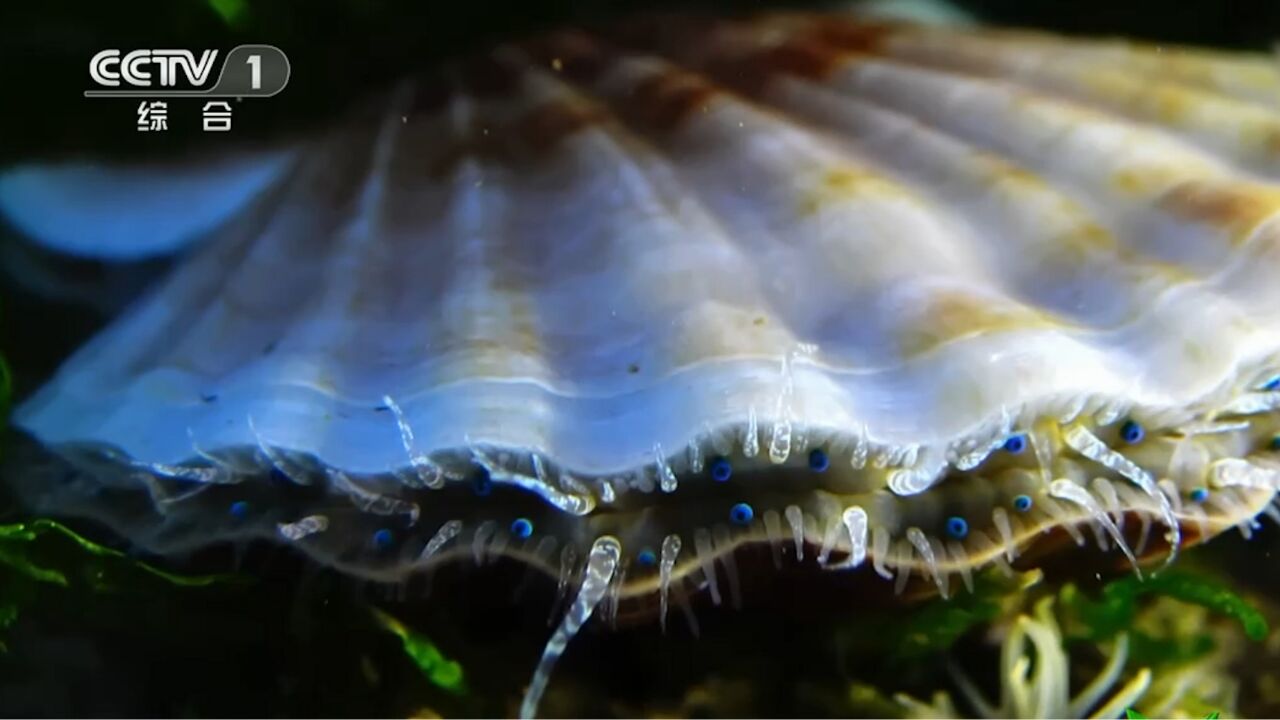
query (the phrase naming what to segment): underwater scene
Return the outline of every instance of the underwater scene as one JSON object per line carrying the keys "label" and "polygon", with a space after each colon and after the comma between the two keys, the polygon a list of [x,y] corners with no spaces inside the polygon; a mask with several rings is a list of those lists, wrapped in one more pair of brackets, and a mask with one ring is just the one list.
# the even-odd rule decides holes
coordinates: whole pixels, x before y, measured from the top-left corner
{"label": "underwater scene", "polygon": [[121,3],[56,0],[0,8],[0,75],[7,84],[0,159],[0,717],[517,717],[1240,718],[1280,717],[1280,2],[1265,0],[855,0],[846,2],[158,0]]}

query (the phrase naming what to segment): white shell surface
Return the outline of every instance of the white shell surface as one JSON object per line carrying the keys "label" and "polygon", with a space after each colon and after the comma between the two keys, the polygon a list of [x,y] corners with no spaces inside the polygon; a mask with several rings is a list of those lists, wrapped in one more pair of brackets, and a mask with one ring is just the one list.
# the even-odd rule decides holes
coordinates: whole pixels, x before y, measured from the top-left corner
{"label": "white shell surface", "polygon": [[264,445],[303,452],[346,471],[382,473],[411,463],[389,396],[412,432],[412,451],[433,456],[491,446],[544,456],[566,471],[592,477],[652,470],[656,459],[757,426],[762,447],[799,431],[851,447],[859,436],[896,457],[939,458],[1072,408],[1154,418],[1181,417],[1216,406],[1258,380],[1280,348],[1280,67],[1249,57],[1185,53],[1161,60],[1144,48],[1016,33],[875,26],[804,15],[700,26],[663,44],[574,33],[496,50],[475,69],[461,65],[444,73],[445,99],[433,80],[408,82],[369,109],[302,143],[281,178],[233,216],[160,287],[74,357],[16,416],[44,443],[104,441],[147,463],[180,463],[203,449]]}

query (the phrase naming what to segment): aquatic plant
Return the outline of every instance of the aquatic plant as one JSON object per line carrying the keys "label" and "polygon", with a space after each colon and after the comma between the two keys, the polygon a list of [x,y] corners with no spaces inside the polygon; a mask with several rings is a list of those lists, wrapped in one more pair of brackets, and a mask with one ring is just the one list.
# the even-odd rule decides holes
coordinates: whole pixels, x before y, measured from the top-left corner
{"label": "aquatic plant", "polygon": [[1260,641],[1267,636],[1269,626],[1264,615],[1256,608],[1221,582],[1194,571],[1171,569],[1144,579],[1130,577],[1112,581],[1103,588],[1100,599],[1090,600],[1073,585],[1068,584],[1061,590],[1061,600],[1071,613],[1079,618],[1078,626],[1086,637],[1096,640],[1111,637],[1132,626],[1139,611],[1138,599],[1147,595],[1157,595],[1204,607],[1237,620],[1250,640]]}
{"label": "aquatic plant", "polygon": [[[82,646],[111,645],[122,629],[142,650],[127,663],[139,663],[146,674],[147,653],[182,653],[184,647],[197,648],[207,666],[236,677],[250,648],[274,659],[255,659],[254,664],[292,677],[289,683],[308,683],[302,697],[292,697],[273,682],[256,683],[251,696],[286,710],[285,715],[354,714],[365,712],[399,714],[406,707],[435,707],[452,715],[490,714],[466,697],[461,664],[447,657],[427,637],[404,626],[387,613],[345,592],[333,593],[311,581],[270,581],[249,574],[205,575],[171,572],[145,560],[99,544],[59,522],[40,519],[0,526],[0,651],[0,698],[5,696],[6,684],[80,682],[53,678],[58,662],[40,658],[46,642],[56,643],[67,632]],[[172,690],[173,714],[226,715],[236,706],[232,700],[204,697],[197,681],[183,690]],[[90,710],[97,705],[60,705],[67,714]],[[11,632],[21,622],[26,626],[21,635]],[[396,636],[396,643],[386,642],[387,632]]]}
{"label": "aquatic plant", "polygon": [[839,624],[836,634],[836,642],[847,653],[871,652],[886,659],[889,668],[900,669],[950,650],[957,641],[974,629],[995,622],[1016,612],[1024,601],[1025,593],[1031,592],[1043,581],[1043,574],[1038,568],[1020,573],[1006,573],[993,568],[974,575],[972,592],[964,592],[941,602],[926,602],[906,609],[900,608],[889,611],[859,613],[856,617]]}
{"label": "aquatic plant", "polygon": [[384,611],[373,607],[372,612],[374,617],[381,626],[398,637],[401,641],[405,652],[413,661],[425,676],[435,685],[452,693],[461,694],[467,692],[462,665],[454,661],[446,658],[430,640],[408,628],[401,622]]}
{"label": "aquatic plant", "polygon": [[1053,612],[1054,599],[1046,596],[1035,605],[1034,616],[1019,615],[1003,641],[1000,664],[1001,692],[999,703],[994,705],[982,697],[975,684],[957,664],[949,666],[959,690],[982,718],[1047,718],[1116,717],[1126,708],[1133,706],[1146,692],[1151,682],[1150,668],[1141,668],[1117,689],[1128,658],[1129,640],[1127,633],[1117,633],[1108,652],[1106,665],[1091,682],[1073,696],[1069,693],[1070,664],[1062,634]]}
{"label": "aquatic plant", "polygon": [[[1056,593],[1036,600],[1032,614],[1019,613],[1004,631],[999,664],[1000,694],[998,702],[986,700],[966,671],[953,662],[947,666],[961,695],[980,717],[1117,717],[1124,710],[1145,706],[1158,717],[1197,717],[1235,707],[1235,682],[1228,666],[1241,652],[1240,633],[1256,642],[1267,636],[1267,623],[1258,609],[1216,580],[1191,571],[1166,571],[1144,580],[1133,577],[1121,578],[1104,585],[1097,600],[1088,598],[1070,583]],[[1107,660],[1094,679],[1072,697],[1068,691],[1073,666],[1068,647],[1097,648]],[[945,691],[936,692],[928,703],[902,693],[894,697],[911,717],[954,717],[954,699]],[[1211,622],[1210,612],[1234,621],[1235,625]],[[1138,669],[1125,668],[1136,660]]]}
{"label": "aquatic plant", "polygon": [[[162,580],[171,585],[185,587],[202,587],[224,582],[243,582],[243,578],[230,575],[191,576],[171,573],[130,557],[125,553],[93,542],[60,523],[49,519],[37,519],[33,521],[0,525],[0,633],[17,622],[23,609],[37,597],[33,584],[48,584],[71,590],[78,584],[88,592],[116,591],[125,586],[137,586],[139,574]],[[0,649],[7,649],[1,639]]]}
{"label": "aquatic plant", "polygon": [[244,582],[245,578],[230,574],[187,576],[166,571],[131,557],[127,553],[98,544],[75,532],[65,525],[54,520],[42,519],[0,526],[0,562],[35,580],[64,586],[68,585],[67,575],[60,569],[39,567],[34,556],[36,552],[34,543],[44,535],[53,534],[71,540],[78,549],[94,557],[114,561],[111,565],[96,565],[93,572],[80,574],[91,581],[96,589],[108,588],[106,569],[126,568],[138,570],[177,586],[199,587],[221,582]]}

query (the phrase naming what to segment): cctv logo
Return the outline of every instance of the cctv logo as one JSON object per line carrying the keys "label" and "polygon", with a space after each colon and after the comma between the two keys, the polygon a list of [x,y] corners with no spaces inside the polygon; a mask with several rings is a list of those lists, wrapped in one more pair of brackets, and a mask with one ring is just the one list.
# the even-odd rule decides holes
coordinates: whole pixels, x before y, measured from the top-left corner
{"label": "cctv logo", "polygon": [[291,71],[289,60],[283,51],[274,46],[254,43],[237,45],[229,51],[168,49],[103,50],[94,54],[88,63],[92,89],[84,90],[84,97],[130,97],[141,98],[170,97],[271,97],[282,91],[287,84]]}
{"label": "cctv logo", "polygon": [[154,49],[133,50],[121,56],[121,50],[109,49],[95,54],[90,62],[89,72],[94,82],[103,87],[119,87],[122,81],[128,85],[140,88],[153,88],[153,76],[158,74],[158,87],[171,88],[178,85],[180,74],[191,87],[202,87],[209,79],[218,54],[217,50],[204,50],[198,62],[192,50]]}

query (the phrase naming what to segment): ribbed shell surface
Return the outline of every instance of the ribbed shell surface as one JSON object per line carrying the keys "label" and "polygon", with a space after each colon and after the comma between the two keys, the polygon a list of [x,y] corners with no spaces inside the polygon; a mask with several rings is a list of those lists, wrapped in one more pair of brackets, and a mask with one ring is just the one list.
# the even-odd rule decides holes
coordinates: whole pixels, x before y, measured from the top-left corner
{"label": "ribbed shell surface", "polygon": [[594,476],[649,470],[706,437],[758,425],[765,451],[784,458],[796,432],[882,447],[919,447],[923,473],[906,491],[925,487],[959,448],[1017,420],[1059,413],[1081,398],[1155,418],[1180,417],[1233,391],[1280,348],[1280,185],[1280,80],[1266,61],[987,31],[940,31],[807,17],[643,25],[610,35],[565,33],[514,46],[405,84],[334,129],[297,146],[292,165],[135,311],[86,347],[18,417],[45,441],[104,440],[147,462],[180,462],[200,448],[264,443],[307,453],[345,471],[380,472],[407,466],[406,445],[384,398],[398,403],[420,454],[490,446],[540,453],[568,471]]}

